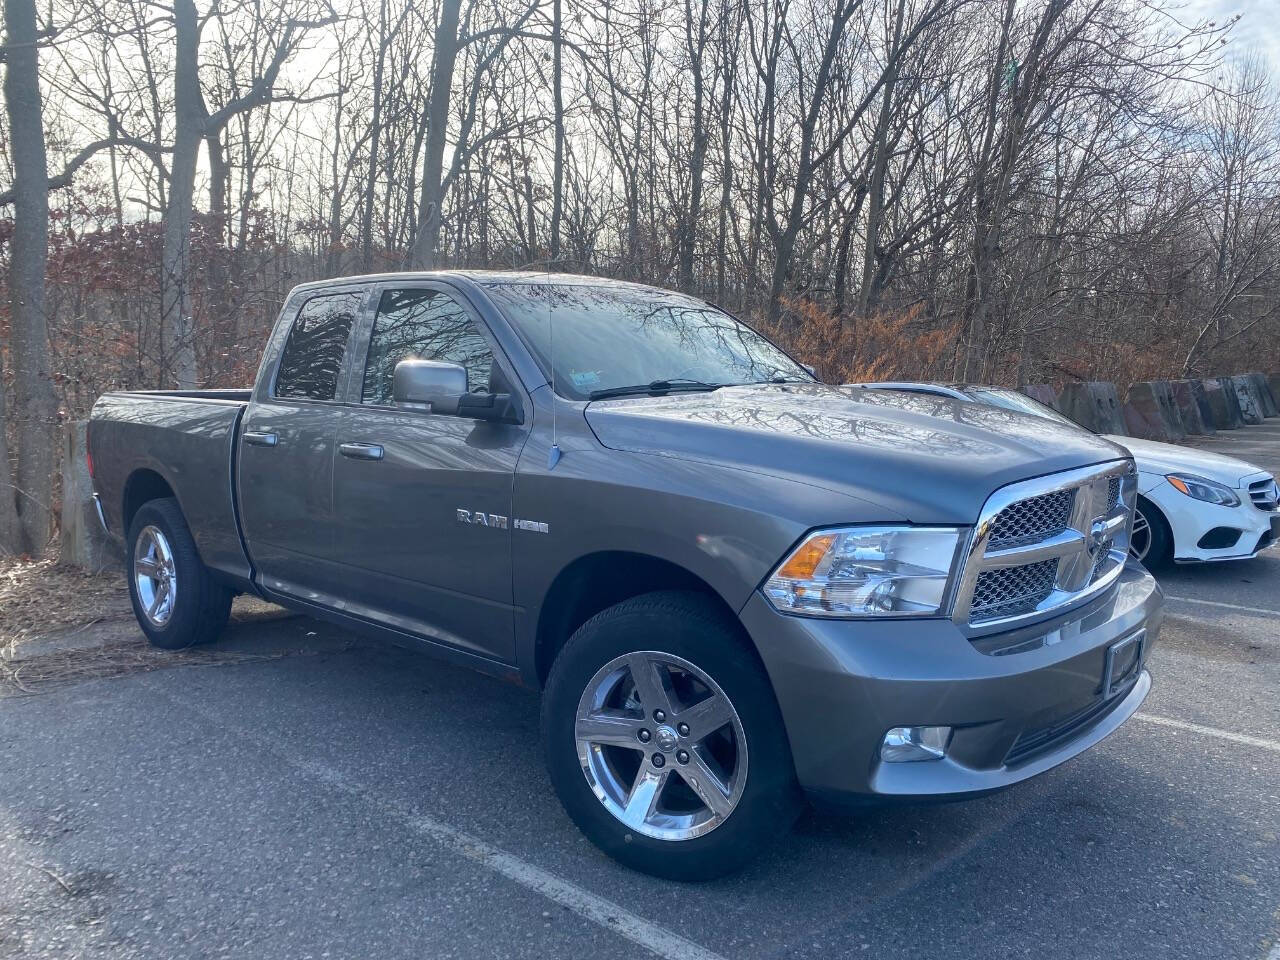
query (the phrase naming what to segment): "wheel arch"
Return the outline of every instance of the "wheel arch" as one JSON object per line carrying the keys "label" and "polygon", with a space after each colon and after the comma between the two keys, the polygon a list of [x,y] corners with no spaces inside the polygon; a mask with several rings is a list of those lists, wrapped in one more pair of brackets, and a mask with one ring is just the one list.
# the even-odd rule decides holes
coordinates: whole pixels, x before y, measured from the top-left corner
{"label": "wheel arch", "polygon": [[612,550],[595,552],[578,557],[560,571],[544,595],[539,609],[535,633],[533,661],[538,687],[544,686],[552,664],[561,648],[580,626],[601,611],[630,598],[661,590],[684,590],[704,595],[738,628],[745,643],[754,653],[754,647],[733,608],[706,580],[680,564],[646,553]]}
{"label": "wheel arch", "polygon": [[1171,556],[1176,555],[1177,549],[1176,533],[1166,514],[1157,502],[1144,494],[1138,492],[1136,500],[1137,506],[1148,519],[1148,523],[1153,522],[1161,524],[1164,532],[1168,539]]}
{"label": "wheel arch", "polygon": [[140,508],[149,501],[165,498],[178,499],[174,489],[167,479],[154,469],[148,468],[137,468],[130,474],[124,486],[121,503],[122,535],[127,538],[133,519]]}

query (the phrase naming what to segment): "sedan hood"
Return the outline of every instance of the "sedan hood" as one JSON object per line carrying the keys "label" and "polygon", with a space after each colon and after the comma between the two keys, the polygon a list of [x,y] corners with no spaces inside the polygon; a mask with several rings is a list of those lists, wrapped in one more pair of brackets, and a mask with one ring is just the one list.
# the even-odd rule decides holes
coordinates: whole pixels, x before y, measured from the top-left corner
{"label": "sedan hood", "polygon": [[1236,488],[1242,480],[1265,472],[1261,467],[1244,461],[1191,447],[1122,436],[1107,436],[1108,439],[1128,449],[1133,455],[1140,472],[1161,475],[1176,473],[1192,474]]}
{"label": "sedan hood", "polygon": [[[1085,431],[1039,417],[943,397],[879,390],[804,384],[727,387],[715,391],[592,402],[586,409],[586,419],[602,444],[607,448],[664,456],[788,478],[873,503],[886,513],[918,523],[973,524],[991,492],[1015,481],[1125,457],[1124,450]],[[730,475],[708,475],[708,483],[732,483]]]}

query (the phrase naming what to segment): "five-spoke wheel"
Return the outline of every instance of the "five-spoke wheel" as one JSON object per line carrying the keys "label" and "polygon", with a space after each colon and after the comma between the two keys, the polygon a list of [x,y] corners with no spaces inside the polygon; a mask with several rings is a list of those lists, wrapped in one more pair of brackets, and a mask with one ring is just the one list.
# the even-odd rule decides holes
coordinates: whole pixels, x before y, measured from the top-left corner
{"label": "five-spoke wheel", "polygon": [[741,798],[748,772],[747,742],[742,723],[727,695],[709,675],[685,659],[657,651],[639,651],[613,658],[596,672],[581,696],[575,720],[576,751],[587,783],[608,811],[636,832],[659,839],[683,840],[703,835],[725,822]]}
{"label": "five-spoke wheel", "polygon": [[684,880],[712,878],[738,868],[790,829],[800,803],[786,732],[767,675],[733,615],[708,594],[668,590],[634,597],[601,612],[578,628],[552,663],[543,701],[543,740],[548,769],[561,801],[579,828],[605,852],[627,865],[652,874]]}

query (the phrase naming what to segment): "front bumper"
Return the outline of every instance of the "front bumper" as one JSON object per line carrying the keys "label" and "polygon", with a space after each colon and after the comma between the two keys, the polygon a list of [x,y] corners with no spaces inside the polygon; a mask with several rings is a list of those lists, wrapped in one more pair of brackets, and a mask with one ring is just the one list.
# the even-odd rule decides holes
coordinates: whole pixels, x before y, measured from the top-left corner
{"label": "front bumper", "polygon": [[[970,796],[1010,786],[1070,759],[1112,732],[1137,710],[1151,687],[1144,663],[1160,628],[1162,596],[1153,578],[1134,562],[1127,565],[1113,589],[1080,608],[1038,624],[972,643],[950,620],[839,621],[779,614],[757,593],[740,614],[769,672],[783,716],[800,784],[815,800],[840,803],[876,798],[928,798]],[[880,759],[880,743],[891,727],[928,725],[954,727],[944,759],[891,764]],[[1144,629],[1142,660],[1110,698],[1101,693],[1109,646]]]}
{"label": "front bumper", "polygon": [[[1173,535],[1174,560],[1180,563],[1247,559],[1276,544],[1280,537],[1280,511],[1267,511],[1260,509],[1251,501],[1247,483],[1267,474],[1246,477],[1234,490],[1241,501],[1239,506],[1229,507],[1199,501],[1180,493],[1164,480],[1143,495],[1163,513]],[[1215,537],[1224,535],[1235,538],[1226,546],[1215,546]]]}

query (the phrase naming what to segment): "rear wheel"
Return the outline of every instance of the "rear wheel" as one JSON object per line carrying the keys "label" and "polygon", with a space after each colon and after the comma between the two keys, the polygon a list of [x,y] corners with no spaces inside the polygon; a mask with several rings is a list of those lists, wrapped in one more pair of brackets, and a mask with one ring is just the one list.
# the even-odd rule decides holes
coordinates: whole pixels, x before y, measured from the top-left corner
{"label": "rear wheel", "polygon": [[179,649],[216,640],[228,621],[233,594],[214,579],[199,557],[196,546],[176,500],[165,498],[148,502],[138,510],[130,526],[127,576],[132,606],[139,625],[153,645],[167,649]]}
{"label": "rear wheel", "polygon": [[1172,562],[1172,534],[1163,515],[1150,501],[1140,498],[1136,506],[1130,544],[1130,554],[1150,569],[1158,569]]}
{"label": "rear wheel", "polygon": [[568,813],[586,836],[619,862],[648,873],[683,880],[708,879],[737,869],[790,828],[799,806],[789,747],[769,682],[755,657],[744,648],[735,627],[708,599],[698,594],[663,592],[627,600],[597,615],[574,634],[553,665],[543,705],[544,748],[551,778]]}

